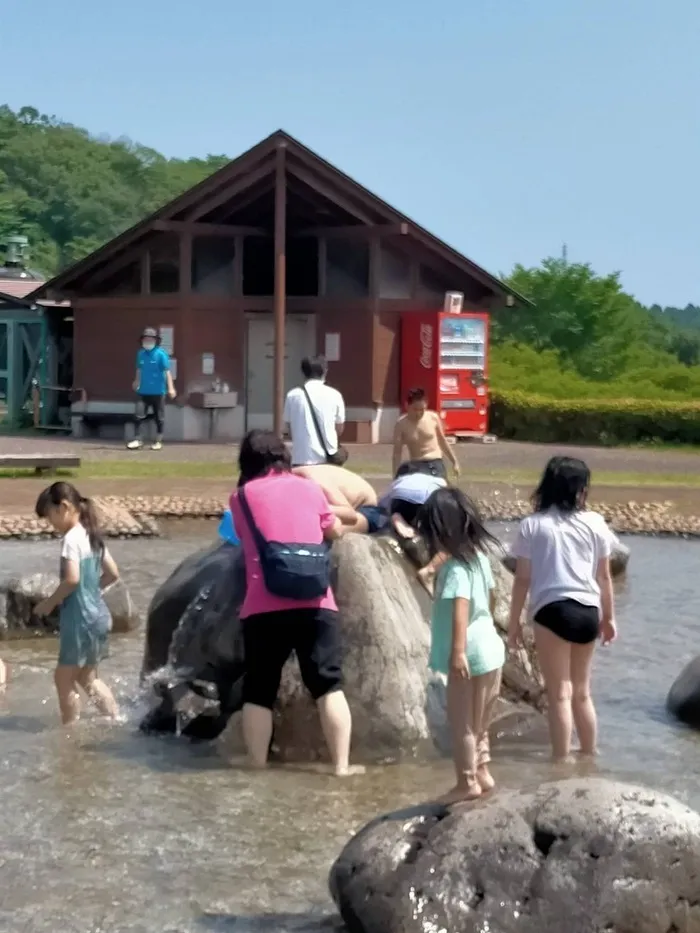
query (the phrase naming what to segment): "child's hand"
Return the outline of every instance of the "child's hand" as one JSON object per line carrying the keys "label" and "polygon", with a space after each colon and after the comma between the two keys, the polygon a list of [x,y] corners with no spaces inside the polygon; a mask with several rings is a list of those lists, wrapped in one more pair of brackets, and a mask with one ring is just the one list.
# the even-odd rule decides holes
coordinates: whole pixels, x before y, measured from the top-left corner
{"label": "child's hand", "polygon": [[510,625],[508,633],[508,649],[511,651],[516,651],[523,646],[522,630],[519,624],[516,626]]}
{"label": "child's hand", "polygon": [[601,642],[603,646],[607,646],[616,640],[617,636],[617,627],[614,619],[603,619],[601,623]]}
{"label": "child's hand", "polygon": [[49,616],[55,607],[53,603],[50,599],[45,599],[40,602],[35,606],[34,611],[35,614],[40,617],[44,617]]}
{"label": "child's hand", "polygon": [[454,676],[461,679],[470,679],[470,671],[468,662],[465,652],[458,655],[451,658],[450,669],[450,673]]}

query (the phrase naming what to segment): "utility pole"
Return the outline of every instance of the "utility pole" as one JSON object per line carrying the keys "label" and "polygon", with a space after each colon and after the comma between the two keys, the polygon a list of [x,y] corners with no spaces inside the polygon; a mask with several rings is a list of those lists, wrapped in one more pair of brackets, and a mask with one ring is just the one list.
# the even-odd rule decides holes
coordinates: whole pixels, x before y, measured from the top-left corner
{"label": "utility pole", "polygon": [[562,261],[564,266],[567,266],[568,262],[568,248],[566,243],[563,243],[562,248]]}

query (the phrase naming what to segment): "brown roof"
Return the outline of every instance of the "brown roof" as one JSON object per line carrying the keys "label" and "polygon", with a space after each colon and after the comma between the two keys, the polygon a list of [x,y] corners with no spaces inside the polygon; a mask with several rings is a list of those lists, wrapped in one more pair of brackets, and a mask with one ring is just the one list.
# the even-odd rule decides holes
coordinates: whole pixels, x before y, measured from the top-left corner
{"label": "brown roof", "polygon": [[23,298],[36,290],[38,285],[42,288],[43,282],[38,283],[35,278],[22,278],[18,277],[14,278],[6,278],[0,277],[0,290],[4,295],[19,298]]}
{"label": "brown roof", "polygon": [[49,281],[42,284],[31,293],[33,298],[64,291],[79,277],[92,270],[107,259],[133,245],[154,229],[157,221],[177,219],[178,214],[220,194],[224,199],[226,190],[235,183],[237,194],[260,183],[262,179],[274,173],[276,149],[285,146],[287,157],[287,171],[292,176],[298,173],[311,185],[315,181],[331,202],[335,192],[345,209],[380,223],[406,224],[406,232],[447,261],[495,293],[510,294],[524,304],[529,302],[503,282],[436,237],[378,197],[284,131],[278,130],[195,186],[173,200]]}

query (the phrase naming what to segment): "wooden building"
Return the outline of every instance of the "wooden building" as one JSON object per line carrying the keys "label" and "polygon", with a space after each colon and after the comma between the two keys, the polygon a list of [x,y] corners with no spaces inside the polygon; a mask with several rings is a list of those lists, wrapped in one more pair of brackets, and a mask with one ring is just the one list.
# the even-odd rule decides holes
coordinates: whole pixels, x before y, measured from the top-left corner
{"label": "wooden building", "polygon": [[[278,131],[184,194],[35,291],[31,297],[70,302],[74,319],[74,386],[84,391],[87,401],[74,411],[77,426],[82,411],[113,413],[131,410],[135,355],[144,326],[160,327],[164,345],[175,361],[177,403],[168,407],[165,436],[173,439],[240,438],[248,428],[278,425],[284,391],[299,383],[301,358],[324,351],[329,359],[329,381],[343,393],[347,407],[346,440],[364,442],[387,441],[399,412],[399,322],[403,312],[442,306],[446,290],[463,292],[466,309],[489,309],[519,300],[503,283],[410,220],[284,132]],[[214,379],[231,390],[220,399],[215,424],[204,406]]]}

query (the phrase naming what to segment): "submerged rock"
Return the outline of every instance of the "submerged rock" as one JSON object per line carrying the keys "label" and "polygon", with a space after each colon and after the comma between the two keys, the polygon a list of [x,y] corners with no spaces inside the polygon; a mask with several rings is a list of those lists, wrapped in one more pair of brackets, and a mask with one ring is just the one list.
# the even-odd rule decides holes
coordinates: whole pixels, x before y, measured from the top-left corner
{"label": "submerged rock", "polygon": [[[630,556],[630,549],[624,544],[623,544],[615,533],[611,531],[612,541],[612,547],[610,563],[611,565],[611,573],[613,577],[620,576],[626,572]],[[512,554],[507,554],[503,559],[503,564],[512,574],[515,571],[516,559]]]}
{"label": "submerged rock", "polygon": [[[37,573],[23,577],[12,579],[0,585],[0,638],[21,638],[41,634],[57,634],[59,626],[59,614],[58,610],[47,617],[39,618],[34,611],[34,607],[53,593],[59,584],[59,577],[55,574]],[[123,581],[118,580],[104,591],[105,601],[112,617],[112,632],[119,633],[131,631],[140,626],[140,619],[134,607],[128,590]]]}
{"label": "submerged rock", "polygon": [[700,927],[698,880],[700,876],[700,815],[669,796],[645,788],[594,778],[544,784],[533,792],[505,792],[475,806],[448,808],[434,803],[386,815],[368,824],[347,844],[331,870],[330,890],[350,933],[424,933],[427,929],[452,933],[590,933],[696,933]]}
{"label": "submerged rock", "polygon": [[700,656],[697,656],[686,665],[674,682],[668,694],[666,703],[668,711],[679,720],[692,728],[700,730]]}
{"label": "submerged rock", "polygon": [[[353,754],[360,759],[396,757],[431,741],[442,751],[449,750],[444,682],[428,671],[430,597],[416,580],[415,568],[394,539],[388,536],[347,535],[333,546],[333,578],[343,639],[345,689],[353,714]],[[230,717],[240,708],[244,661],[238,614],[246,585],[240,546],[220,543],[185,560],[155,595],[148,615],[144,673],[149,674],[159,701],[142,725],[147,730],[181,731],[190,737],[211,738],[220,733]],[[292,658],[285,667],[275,717],[275,750],[283,760],[313,760],[326,753],[316,709],[302,685],[297,662]],[[517,726],[543,704],[541,681],[530,649],[509,658],[504,674],[504,699],[496,718],[517,713]],[[505,632],[508,588],[505,571],[493,560],[498,589],[497,622]],[[177,714],[195,694],[208,706],[201,712]]]}

